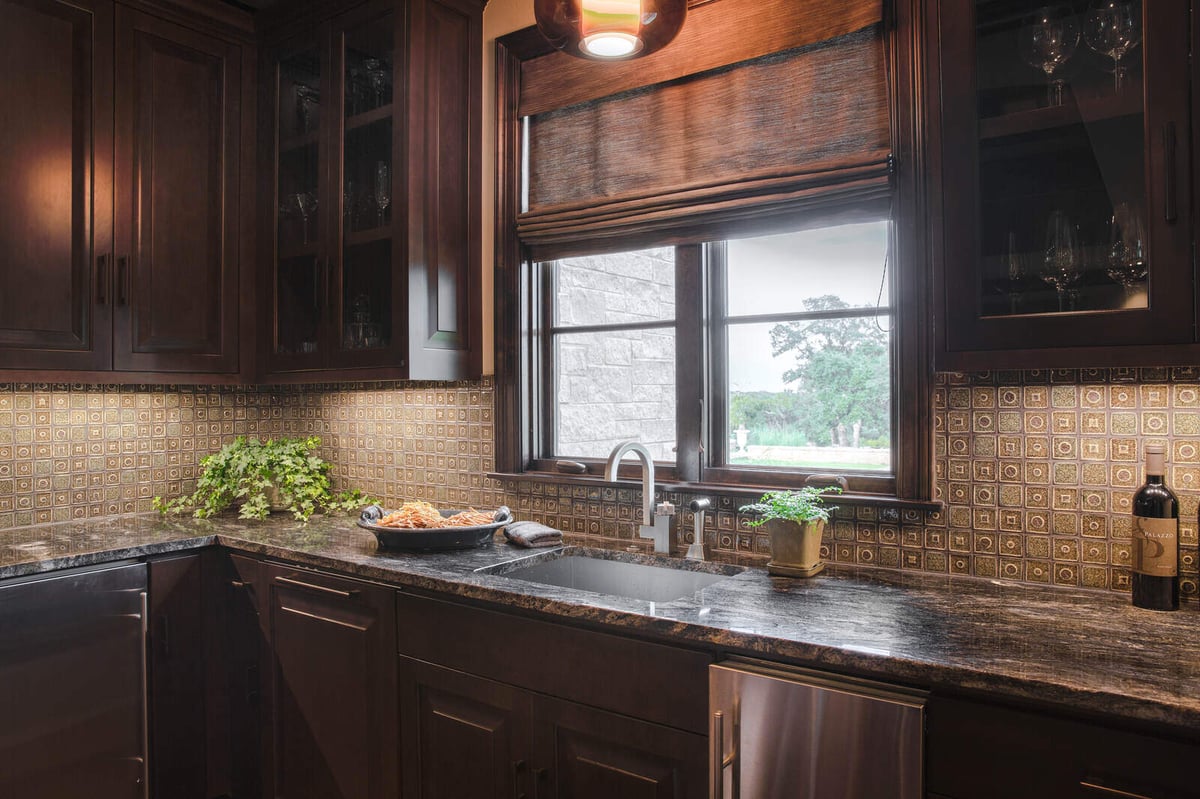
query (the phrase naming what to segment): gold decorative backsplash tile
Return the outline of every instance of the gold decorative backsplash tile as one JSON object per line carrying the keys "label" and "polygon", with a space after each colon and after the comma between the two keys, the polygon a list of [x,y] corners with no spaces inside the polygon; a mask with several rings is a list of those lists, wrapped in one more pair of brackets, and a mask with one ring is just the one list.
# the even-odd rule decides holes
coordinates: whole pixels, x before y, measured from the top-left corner
{"label": "gold decorative backsplash tile", "polygon": [[[494,403],[491,379],[453,384],[374,383],[272,388],[134,387],[0,384],[0,527],[149,510],[152,496],[178,494],[193,487],[197,460],[239,435],[278,436],[318,435],[339,487],[359,487],[391,504],[417,498],[452,507],[511,505],[520,518],[532,518],[582,536],[633,541],[634,517],[641,505],[637,488],[587,487],[491,480],[483,476],[494,468]],[[1184,596],[1197,597],[1197,506],[1200,501],[1200,368],[1067,370],[940,375],[935,392],[935,491],[946,507],[940,512],[845,507],[828,532],[827,558],[840,562],[1061,585],[1129,590],[1130,500],[1140,481],[1144,444],[1170,441],[1168,480],[1181,497]],[[768,541],[735,511],[741,499],[718,496],[705,535],[715,550],[766,561]],[[667,498],[683,507],[690,497],[670,492]],[[684,513],[682,529],[691,529],[691,515]]]}
{"label": "gold decorative backsplash tile", "polygon": [[269,392],[252,389],[195,387],[95,386],[48,384],[0,384],[0,528],[150,510],[154,495],[176,495],[195,482],[197,460],[239,435],[277,436],[284,430],[281,403]]}

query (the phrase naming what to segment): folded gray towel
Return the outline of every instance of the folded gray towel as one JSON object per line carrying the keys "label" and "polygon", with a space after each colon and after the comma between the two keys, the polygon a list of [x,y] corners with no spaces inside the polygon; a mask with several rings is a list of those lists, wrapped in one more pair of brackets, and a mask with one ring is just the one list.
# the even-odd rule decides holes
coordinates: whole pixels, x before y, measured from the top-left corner
{"label": "folded gray towel", "polygon": [[510,543],[517,546],[527,548],[552,547],[562,544],[562,532],[554,528],[533,521],[518,521],[509,524],[504,530],[504,534]]}

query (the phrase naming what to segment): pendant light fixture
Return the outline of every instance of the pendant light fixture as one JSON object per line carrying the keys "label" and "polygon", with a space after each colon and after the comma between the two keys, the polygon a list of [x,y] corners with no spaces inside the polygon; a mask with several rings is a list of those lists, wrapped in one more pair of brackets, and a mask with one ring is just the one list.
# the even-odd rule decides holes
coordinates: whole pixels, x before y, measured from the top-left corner
{"label": "pendant light fixture", "polygon": [[687,0],[534,0],[537,25],[545,37],[557,48],[573,56],[596,60],[626,60],[647,55],[660,49],[672,41],[678,33],[686,18]]}

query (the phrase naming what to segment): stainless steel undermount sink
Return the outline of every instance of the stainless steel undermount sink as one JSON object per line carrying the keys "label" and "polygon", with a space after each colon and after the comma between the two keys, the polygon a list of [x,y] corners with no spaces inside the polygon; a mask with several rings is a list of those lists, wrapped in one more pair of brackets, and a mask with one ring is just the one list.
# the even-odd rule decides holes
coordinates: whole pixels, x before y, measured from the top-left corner
{"label": "stainless steel undermount sink", "polygon": [[652,557],[575,547],[568,547],[479,569],[478,572],[595,593],[656,602],[667,602],[691,596],[707,587],[744,571],[741,567]]}

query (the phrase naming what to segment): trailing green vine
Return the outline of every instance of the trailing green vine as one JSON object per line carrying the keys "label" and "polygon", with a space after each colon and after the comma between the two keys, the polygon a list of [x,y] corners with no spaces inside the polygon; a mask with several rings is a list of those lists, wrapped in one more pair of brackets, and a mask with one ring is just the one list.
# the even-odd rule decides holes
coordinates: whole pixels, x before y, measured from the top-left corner
{"label": "trailing green vine", "polygon": [[254,438],[238,437],[235,441],[201,460],[201,471],[194,494],[170,500],[155,496],[154,507],[162,513],[191,513],[198,518],[206,518],[222,512],[235,503],[240,503],[239,517],[245,519],[265,519],[271,512],[273,489],[278,490],[278,501],[298,519],[304,521],[317,512],[349,512],[372,502],[358,490],[333,493],[329,478],[330,464],[314,453],[322,442],[316,437],[260,441]]}

